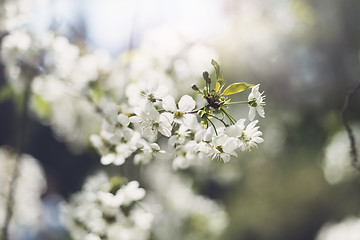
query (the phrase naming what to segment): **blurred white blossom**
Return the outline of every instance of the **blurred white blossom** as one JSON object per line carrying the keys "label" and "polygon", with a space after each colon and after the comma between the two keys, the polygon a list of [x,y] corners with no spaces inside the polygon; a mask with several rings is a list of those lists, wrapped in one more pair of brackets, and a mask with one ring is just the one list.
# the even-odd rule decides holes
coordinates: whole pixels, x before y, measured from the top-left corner
{"label": "blurred white blossom", "polygon": [[70,233],[75,240],[90,239],[103,239],[103,238],[115,240],[120,239],[134,240],[149,239],[151,226],[152,226],[153,216],[145,202],[141,204],[137,203],[145,197],[145,190],[139,187],[139,182],[133,181],[127,183],[122,179],[118,177],[109,178],[105,173],[101,172],[88,178],[80,192],[76,193],[71,197],[69,203],[62,204],[62,218]]}
{"label": "blurred white blossom", "polygon": [[[355,176],[356,171],[351,162],[352,160],[350,153],[350,143],[349,138],[346,131],[342,130],[334,135],[330,141],[325,148],[324,152],[323,167],[324,174],[326,181],[332,184],[336,184],[350,179]],[[360,139],[360,128],[354,125],[353,130],[356,139]]]}
{"label": "blurred white blossom", "polygon": [[360,219],[357,217],[349,217],[340,222],[334,223],[335,222],[325,224],[320,230],[317,235],[316,240],[339,240],[337,239],[346,240],[356,240],[360,238]]}
{"label": "blurred white blossom", "polygon": [[18,170],[19,174],[16,181],[16,188],[14,188],[14,202],[12,207],[13,215],[12,221],[10,227],[10,236],[14,237],[20,237],[21,231],[17,231],[21,228],[27,228],[34,232],[35,232],[41,228],[41,219],[43,215],[43,210],[41,200],[41,196],[46,187],[46,183],[43,170],[37,160],[32,157],[32,156],[25,154],[18,156],[10,147],[2,146],[0,149],[0,181],[2,185],[0,189],[0,225],[3,226],[8,202],[10,185],[12,180],[15,166],[16,158],[19,158],[18,165]]}

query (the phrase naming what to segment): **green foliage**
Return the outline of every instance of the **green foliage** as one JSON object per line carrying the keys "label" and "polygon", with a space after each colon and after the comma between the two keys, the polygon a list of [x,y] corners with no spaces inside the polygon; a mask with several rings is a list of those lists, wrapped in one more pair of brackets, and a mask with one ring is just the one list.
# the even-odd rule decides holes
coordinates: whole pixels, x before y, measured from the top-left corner
{"label": "green foliage", "polygon": [[226,88],[222,94],[224,96],[225,96],[241,92],[249,88],[251,88],[256,85],[252,84],[246,83],[245,82],[241,82],[239,83],[234,83],[230,85]]}
{"label": "green foliage", "polygon": [[217,62],[213,59],[212,59],[211,63],[215,69],[216,76],[217,82],[216,80],[215,92],[219,92],[221,90],[225,83],[224,82],[220,68],[220,67]]}

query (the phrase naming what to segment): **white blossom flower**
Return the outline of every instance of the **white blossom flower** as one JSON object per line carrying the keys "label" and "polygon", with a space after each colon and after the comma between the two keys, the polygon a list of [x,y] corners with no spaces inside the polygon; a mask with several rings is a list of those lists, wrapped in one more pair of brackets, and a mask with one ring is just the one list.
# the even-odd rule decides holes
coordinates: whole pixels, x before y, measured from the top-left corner
{"label": "white blossom flower", "polygon": [[249,105],[250,108],[249,113],[249,120],[253,121],[252,120],[255,118],[256,110],[260,116],[264,118],[265,116],[264,105],[265,107],[265,96],[262,94],[265,92],[260,93],[259,90],[259,85],[261,84],[257,84],[257,85],[253,87],[251,92],[248,97]]}
{"label": "white blossom flower", "polygon": [[101,240],[101,239],[98,235],[91,233],[87,235],[86,236],[84,239],[85,240]]}
{"label": "white blossom flower", "polygon": [[172,96],[168,95],[162,99],[162,103],[163,107],[165,110],[173,113],[173,121],[177,123],[182,124],[189,128],[190,129],[192,129],[196,127],[198,122],[196,116],[193,114],[188,113],[195,109],[196,104],[194,100],[191,96],[187,95],[182,96],[182,97],[178,103],[178,105],[177,106],[174,99]]}
{"label": "white blossom flower", "polygon": [[[81,191],[71,196],[69,203],[64,203],[61,207],[62,218],[73,239],[78,240],[88,239],[91,240],[96,240],[98,235],[102,238],[115,240],[126,239],[132,240],[136,239],[143,240],[149,239],[150,230],[152,229],[153,214],[145,209],[151,209],[146,202],[142,202],[140,207],[138,201],[143,199],[145,195],[145,190],[139,187],[138,181],[132,181],[124,185],[120,178],[113,178],[115,181],[110,180],[103,172],[96,175],[89,177],[86,181]],[[121,207],[126,206],[126,211]]]}
{"label": "white blossom flower", "polygon": [[[29,228],[35,229],[40,227],[40,221],[43,214],[43,210],[41,200],[41,195],[46,187],[46,183],[43,170],[37,160],[28,154],[21,154],[19,157],[14,150],[6,146],[2,146],[0,149],[0,181],[2,185],[0,189],[0,225],[4,224],[4,217],[6,213],[6,206],[10,187],[15,167],[18,167],[17,187],[13,189],[14,204],[12,205],[13,215],[12,223],[14,228],[10,228],[9,232],[11,240],[13,238],[21,237],[16,235],[16,231],[20,229]],[[15,158],[19,158],[18,163],[17,164]]]}
{"label": "white blossom flower", "polygon": [[150,230],[154,218],[153,214],[150,213],[140,208],[135,208],[131,213],[130,218],[133,220],[137,227],[138,227],[145,230]]}
{"label": "white blossom flower", "polygon": [[253,121],[248,125],[244,131],[243,142],[243,147],[246,147],[247,149],[248,150],[254,147],[256,147],[261,143],[264,141],[262,137],[262,132],[258,130],[259,128],[260,127],[255,125],[258,123],[258,120],[254,120],[256,121]]}
{"label": "white blossom flower", "polygon": [[239,141],[240,139],[239,144],[240,151],[248,151],[252,148],[257,146],[264,141],[262,137],[262,133],[263,132],[259,131],[259,126],[255,126],[258,122],[258,120],[253,121],[245,127],[245,123],[246,119],[241,119],[237,121],[235,125],[228,126],[225,130],[225,132],[228,136],[237,138]]}
{"label": "white blossom flower", "polygon": [[138,144],[142,146],[139,147],[139,153],[137,153],[134,157],[134,163],[137,164],[141,164],[139,163],[145,164],[149,163],[151,159],[156,158],[162,158],[162,156],[166,153],[165,151],[160,149],[160,146],[156,143],[150,143],[150,144],[146,141],[144,141],[141,143]]}
{"label": "white blossom flower", "polygon": [[219,160],[223,160],[225,163],[230,161],[231,156],[237,156],[236,152],[234,151],[238,148],[239,144],[239,143],[238,139],[224,135],[220,135],[215,137],[211,143],[212,147],[209,153],[213,159]]}
{"label": "white blossom flower", "polygon": [[177,152],[176,156],[177,155],[174,159],[172,163],[172,166],[174,170],[180,169],[184,169],[189,167],[197,160],[199,156],[198,155],[195,151],[195,147],[197,143],[194,141],[189,141],[185,144],[184,145],[180,145],[181,147],[175,152]]}
{"label": "white blossom flower", "polygon": [[135,181],[131,181],[125,186],[118,190],[117,194],[121,194],[123,196],[123,200],[122,204],[124,205],[128,205],[133,202],[136,201],[141,200],[145,195],[145,191],[143,188],[139,188],[139,182]]}
{"label": "white blossom flower", "polygon": [[133,83],[128,86],[126,90],[126,94],[129,100],[130,105],[135,106],[139,104],[139,101],[145,100],[154,103],[158,101],[168,94],[168,90],[167,87],[152,79],[145,79],[142,81],[140,81],[136,83]]}
{"label": "white blossom flower", "polygon": [[116,124],[117,120],[118,112],[118,106],[116,104],[112,103],[108,103],[104,108],[104,113],[107,120],[112,124]]}
{"label": "white blossom flower", "polygon": [[328,223],[326,224],[322,227],[317,235],[316,240],[336,240],[340,239],[345,240],[356,240],[360,239],[360,219],[357,217],[349,217],[338,223]]}
{"label": "white blossom flower", "polygon": [[142,127],[142,132],[144,136],[149,138],[152,140],[156,139],[158,131],[165,136],[170,137],[172,128],[171,124],[173,117],[170,113],[159,113],[155,108],[152,103],[147,102],[143,107],[135,110],[136,116],[130,117],[130,121],[134,123],[140,123]]}

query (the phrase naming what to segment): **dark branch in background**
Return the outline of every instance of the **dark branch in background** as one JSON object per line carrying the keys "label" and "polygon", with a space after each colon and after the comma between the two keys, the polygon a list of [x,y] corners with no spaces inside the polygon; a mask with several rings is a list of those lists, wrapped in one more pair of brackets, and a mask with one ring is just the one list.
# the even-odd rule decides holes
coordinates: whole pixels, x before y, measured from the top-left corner
{"label": "dark branch in background", "polygon": [[26,78],[26,83],[24,91],[24,96],[23,100],[22,109],[19,121],[17,143],[16,151],[16,155],[13,172],[11,174],[11,180],[9,188],[8,197],[6,206],[6,210],[4,224],[2,230],[2,240],[9,240],[9,227],[11,220],[13,216],[14,206],[15,200],[14,200],[16,188],[17,181],[19,174],[19,164],[21,155],[24,151],[27,135],[29,107],[29,103],[31,95],[31,85],[33,77],[38,73],[39,73],[39,69],[24,62],[19,62],[21,67],[25,72],[29,73],[29,78]]}
{"label": "dark branch in background", "polygon": [[356,93],[360,87],[360,82],[358,82],[356,86],[347,94],[341,113],[343,123],[348,134],[348,135],[350,142],[350,152],[352,160],[352,164],[356,169],[360,171],[360,163],[358,157],[358,153],[357,151],[355,137],[351,128],[347,120],[345,115],[349,107],[349,104]]}
{"label": "dark branch in background", "polygon": [[9,35],[9,32],[7,31],[3,31],[5,32],[1,32],[0,35],[0,48],[1,46],[2,40],[5,36]]}

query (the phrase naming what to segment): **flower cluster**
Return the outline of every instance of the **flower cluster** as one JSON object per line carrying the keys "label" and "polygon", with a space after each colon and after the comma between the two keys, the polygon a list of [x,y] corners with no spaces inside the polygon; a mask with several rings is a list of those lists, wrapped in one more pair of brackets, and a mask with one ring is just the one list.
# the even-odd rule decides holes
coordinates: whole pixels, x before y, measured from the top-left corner
{"label": "flower cluster", "polygon": [[140,204],[139,201],[143,199],[145,195],[145,190],[139,187],[139,183],[136,181],[126,182],[118,177],[109,178],[105,173],[99,173],[96,175],[89,177],[83,187],[82,191],[74,194],[68,203],[62,205],[62,212],[63,220],[68,229],[75,240],[91,240],[110,239],[114,240],[139,239],[149,239],[150,231],[154,216],[150,212],[144,203]]}
{"label": "flower cluster", "polygon": [[215,200],[199,194],[196,191],[194,181],[190,178],[180,174],[175,174],[169,165],[163,161],[155,161],[151,166],[150,164],[145,172],[145,178],[149,183],[151,191],[147,191],[147,196],[146,203],[151,204],[155,217],[153,227],[153,233],[155,239],[164,240],[172,239],[175,240],[185,240],[204,239],[211,240],[220,239],[221,235],[227,227],[229,221],[229,217],[222,205]]}
{"label": "flower cluster", "polygon": [[[204,72],[205,87],[201,90],[194,84],[192,88],[202,96],[202,103],[197,103],[190,95],[183,95],[177,103],[172,96],[167,94],[167,89],[152,80],[136,89],[131,84],[126,91],[129,97],[129,104],[117,105],[113,103],[108,104],[103,110],[104,121],[100,134],[91,136],[91,141],[101,155],[101,162],[105,165],[109,164],[122,165],[127,158],[133,157],[136,163],[147,163],[153,158],[170,157],[174,159],[173,168],[186,168],[199,159],[214,159],[226,162],[230,161],[231,156],[237,156],[237,151],[249,151],[263,142],[262,133],[257,125],[257,120],[251,121],[247,126],[244,118],[237,120],[227,111],[231,104],[246,104],[250,107],[249,116],[250,121],[255,118],[255,111],[264,118],[264,96],[259,91],[259,86],[247,83],[233,83],[223,90],[225,84],[218,64],[213,59],[212,64],[215,68],[216,80],[215,88],[211,89],[211,80],[209,72]],[[251,88],[248,101],[238,102],[232,102],[228,96],[245,90]],[[157,141],[159,136],[169,137],[166,151],[162,149]],[[132,101],[130,96],[137,96],[137,101]]]}

